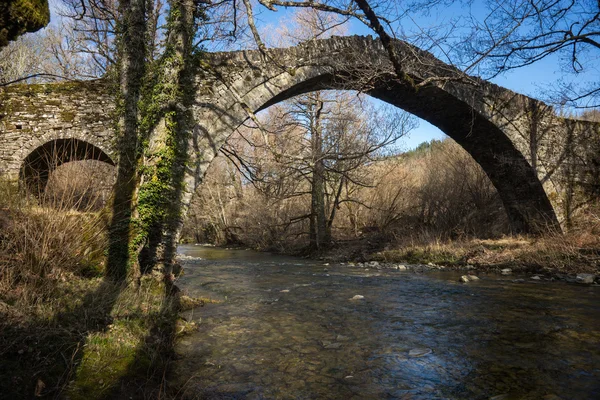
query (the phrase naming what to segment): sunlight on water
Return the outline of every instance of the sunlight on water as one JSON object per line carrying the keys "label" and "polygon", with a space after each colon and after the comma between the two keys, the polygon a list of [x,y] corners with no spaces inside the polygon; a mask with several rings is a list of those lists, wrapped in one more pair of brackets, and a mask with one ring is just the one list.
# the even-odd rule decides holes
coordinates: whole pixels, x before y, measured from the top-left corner
{"label": "sunlight on water", "polygon": [[181,246],[179,252],[199,259],[185,261],[185,274],[177,284],[192,295],[223,300],[189,312],[185,315],[199,323],[199,332],[180,341],[177,350],[180,356],[170,380],[184,387],[185,398],[380,399],[483,399],[503,395],[502,399],[599,399],[600,392],[600,288],[570,285],[563,283],[514,283],[505,277],[481,275],[482,280],[464,285],[457,283],[458,273],[422,273],[368,270],[242,250],[229,250],[197,246]]}

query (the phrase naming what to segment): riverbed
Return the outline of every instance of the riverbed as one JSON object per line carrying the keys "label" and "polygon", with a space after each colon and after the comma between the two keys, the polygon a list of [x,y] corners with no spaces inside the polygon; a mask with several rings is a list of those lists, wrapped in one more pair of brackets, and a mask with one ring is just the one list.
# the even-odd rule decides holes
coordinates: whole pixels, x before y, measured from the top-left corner
{"label": "riverbed", "polygon": [[179,252],[185,255],[184,274],[176,284],[190,295],[215,301],[183,315],[198,324],[198,331],[180,340],[176,349],[178,356],[169,378],[172,386],[180,388],[179,396],[192,399],[302,399],[600,399],[600,287],[596,285],[578,285],[561,282],[519,281],[516,276],[480,275],[480,280],[464,284],[458,282],[459,273],[440,271],[426,272],[368,269],[243,250],[230,250],[199,246],[180,246]]}

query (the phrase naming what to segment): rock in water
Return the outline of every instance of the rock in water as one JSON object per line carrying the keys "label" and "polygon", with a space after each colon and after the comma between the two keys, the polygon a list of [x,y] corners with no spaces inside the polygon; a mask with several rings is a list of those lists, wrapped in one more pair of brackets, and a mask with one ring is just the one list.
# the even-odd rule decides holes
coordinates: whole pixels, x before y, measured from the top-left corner
{"label": "rock in water", "polygon": [[469,281],[469,277],[466,275],[464,275],[459,278],[459,282],[464,283],[468,283]]}
{"label": "rock in water", "polygon": [[360,300],[364,299],[364,296],[362,295],[356,295],[352,297],[351,300]]}
{"label": "rock in water", "polygon": [[468,279],[471,281],[476,281],[480,279],[477,276],[473,275],[468,275]]}
{"label": "rock in water", "polygon": [[578,283],[585,284],[590,284],[594,283],[595,277],[595,275],[593,274],[581,273],[582,274],[577,274],[576,278],[576,282]]}
{"label": "rock in water", "polygon": [[502,275],[510,275],[512,273],[512,269],[508,268],[504,268],[506,269],[502,269],[501,272]]}
{"label": "rock in water", "polygon": [[415,349],[411,349],[408,354],[411,357],[422,357],[428,355],[432,353],[432,350],[428,348],[417,348]]}

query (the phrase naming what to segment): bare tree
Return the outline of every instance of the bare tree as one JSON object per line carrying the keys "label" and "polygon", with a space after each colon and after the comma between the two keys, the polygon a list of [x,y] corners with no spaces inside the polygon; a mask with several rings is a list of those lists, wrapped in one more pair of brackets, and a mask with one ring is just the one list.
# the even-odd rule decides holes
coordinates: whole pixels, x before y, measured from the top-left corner
{"label": "bare tree", "polygon": [[[464,49],[472,56],[474,61],[483,62],[487,75],[493,77],[506,71],[534,64],[548,57],[557,57],[566,73],[581,74],[595,67],[595,60],[600,53],[600,3],[594,0],[512,0],[510,1],[491,1],[488,5],[488,12],[484,19],[471,19],[471,32],[466,41]],[[567,84],[562,86],[560,102],[582,107],[596,107],[600,105],[600,81],[596,80],[581,85]]]}
{"label": "bare tree", "polygon": [[332,241],[332,228],[340,206],[345,203],[358,201],[352,195],[354,186],[369,185],[370,179],[362,173],[361,169],[365,164],[377,161],[384,148],[393,144],[414,126],[414,121],[407,114],[388,109],[376,110],[365,100],[351,93],[331,92],[315,92],[297,97],[281,105],[271,107],[266,120],[262,120],[260,131],[268,134],[258,134],[259,130],[243,131],[239,133],[246,146],[226,145],[222,150],[253,185],[271,201],[281,202],[291,198],[306,197],[310,199],[308,209],[300,208],[288,219],[287,224],[297,224],[309,220],[308,235],[312,249],[326,248]]}

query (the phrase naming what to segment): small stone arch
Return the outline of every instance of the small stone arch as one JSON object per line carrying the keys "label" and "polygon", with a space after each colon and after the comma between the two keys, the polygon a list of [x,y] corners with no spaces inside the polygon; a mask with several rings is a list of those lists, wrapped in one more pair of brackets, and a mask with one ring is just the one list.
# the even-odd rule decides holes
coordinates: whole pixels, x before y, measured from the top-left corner
{"label": "small stone arch", "polygon": [[61,165],[72,161],[91,160],[101,161],[114,166],[115,162],[104,150],[97,146],[86,141],[72,137],[62,137],[48,140],[30,150],[23,159],[19,174],[19,180],[22,186],[29,192],[37,196],[43,194],[49,178],[52,171]]}

